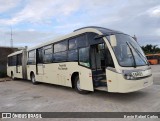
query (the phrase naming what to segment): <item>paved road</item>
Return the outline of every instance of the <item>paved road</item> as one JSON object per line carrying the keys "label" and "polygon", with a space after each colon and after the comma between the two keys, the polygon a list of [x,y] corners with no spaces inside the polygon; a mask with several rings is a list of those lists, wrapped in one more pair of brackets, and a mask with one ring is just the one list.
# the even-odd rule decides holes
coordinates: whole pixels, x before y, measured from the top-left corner
{"label": "paved road", "polygon": [[154,85],[150,87],[137,92],[126,94],[117,94],[98,91],[94,92],[96,93],[91,93],[87,95],[81,95],[76,93],[73,89],[65,87],[57,86],[46,84],[33,85],[28,81],[24,81],[18,80],[20,81],[13,81],[1,82],[0,87],[0,96],[1,94],[0,103],[0,110],[7,111],[68,111],[75,111],[73,112],[82,111],[106,111],[104,112],[121,111],[160,111],[160,85]]}
{"label": "paved road", "polygon": [[[87,95],[81,95],[76,93],[73,89],[65,87],[58,86],[47,84],[32,85],[30,81],[20,80],[1,82],[0,83],[0,111],[4,111],[8,112],[13,111],[22,112],[20,111],[27,112],[37,111],[44,112],[98,112],[124,112],[122,111],[129,112],[151,112],[155,111],[156,112],[160,112],[160,85],[159,81],[160,77],[159,73],[160,68],[157,66],[152,66],[152,69],[154,77],[154,85],[151,86],[145,89],[132,93],[125,94],[111,93],[99,91],[96,91]],[[99,121],[99,119],[89,119],[91,120],[95,120]],[[69,121],[71,119],[64,119]],[[61,119],[57,119],[55,120],[60,120],[61,121]],[[82,120],[80,119],[75,119],[78,120]],[[114,121],[114,119],[110,120]],[[118,119],[121,120],[123,119]]]}
{"label": "paved road", "polygon": [[152,71],[154,82],[154,84],[159,85],[160,85],[160,64],[158,65],[151,65]]}
{"label": "paved road", "polygon": [[13,111],[21,111],[28,112],[26,111],[32,112],[36,111],[49,112],[57,112],[61,111],[68,112],[84,112],[84,111],[88,112],[93,111],[93,112],[97,111],[102,112],[119,112],[123,111],[128,112],[136,111],[140,112],[142,111],[144,112],[153,111],[157,112],[160,111],[160,85],[154,85],[150,87],[137,92],[126,94],[117,94],[98,91],[91,93],[87,95],[81,95],[76,93],[76,92],[69,88],[57,86],[46,84],[32,85],[29,81],[25,81],[17,80],[18,81],[14,81],[0,82],[0,96],[1,94],[0,103],[0,110],[8,112]]}

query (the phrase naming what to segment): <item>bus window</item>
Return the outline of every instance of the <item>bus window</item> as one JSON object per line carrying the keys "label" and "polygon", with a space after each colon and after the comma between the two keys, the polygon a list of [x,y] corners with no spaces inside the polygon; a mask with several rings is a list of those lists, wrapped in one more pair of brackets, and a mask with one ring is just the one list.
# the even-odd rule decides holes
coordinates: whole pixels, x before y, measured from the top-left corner
{"label": "bus window", "polygon": [[52,58],[53,52],[52,45],[51,45],[44,47],[44,55],[43,59],[44,63],[51,63],[52,62]]}
{"label": "bus window", "polygon": [[78,60],[78,56],[77,49],[73,50],[68,51],[68,61],[77,61]]}
{"label": "bus window", "polygon": [[54,51],[53,58],[54,62],[62,62],[67,61],[67,51],[66,51],[68,48],[68,40],[64,40],[66,41],[62,41],[58,43],[54,44]]}
{"label": "bus window", "polygon": [[68,47],[68,41],[66,40],[55,44],[54,45],[54,53],[64,51],[66,51]]}
{"label": "bus window", "polygon": [[63,62],[67,60],[67,51],[62,52],[54,53],[54,61],[57,62]]}
{"label": "bus window", "polygon": [[69,50],[75,49],[83,47],[86,47],[88,44],[88,42],[86,38],[86,34],[82,34],[82,35],[76,37],[69,40]]}
{"label": "bus window", "polygon": [[77,47],[77,38],[72,38],[74,39],[70,39],[69,42],[69,50],[76,49]]}
{"label": "bus window", "polygon": [[16,55],[14,56],[12,56],[12,66],[16,66],[16,62],[17,60]]}
{"label": "bus window", "polygon": [[82,47],[86,47],[88,44],[88,42],[86,38],[86,34],[84,34],[77,37],[77,45],[79,48]]}
{"label": "bus window", "polygon": [[35,64],[35,50],[31,50],[33,51],[29,51],[28,54],[28,65],[33,64]]}
{"label": "bus window", "polygon": [[18,54],[17,57],[17,65],[22,65],[22,54]]}
{"label": "bus window", "polygon": [[89,58],[89,47],[85,47],[87,48],[80,48],[79,51],[79,64],[83,66],[90,67]]}
{"label": "bus window", "polygon": [[16,56],[12,56],[8,58],[8,66],[16,66],[17,57]]}

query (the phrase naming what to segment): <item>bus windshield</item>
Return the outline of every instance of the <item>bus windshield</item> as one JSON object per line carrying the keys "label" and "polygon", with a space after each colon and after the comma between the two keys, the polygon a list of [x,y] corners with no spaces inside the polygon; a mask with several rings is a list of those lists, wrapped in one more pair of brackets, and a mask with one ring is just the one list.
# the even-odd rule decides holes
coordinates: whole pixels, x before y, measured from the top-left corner
{"label": "bus windshield", "polygon": [[148,64],[148,62],[141,48],[138,44],[133,38],[128,35],[122,34],[116,34],[114,35],[110,35],[109,38],[107,37],[108,38],[113,49],[116,57],[120,65],[120,66],[127,67],[132,67],[143,66]]}

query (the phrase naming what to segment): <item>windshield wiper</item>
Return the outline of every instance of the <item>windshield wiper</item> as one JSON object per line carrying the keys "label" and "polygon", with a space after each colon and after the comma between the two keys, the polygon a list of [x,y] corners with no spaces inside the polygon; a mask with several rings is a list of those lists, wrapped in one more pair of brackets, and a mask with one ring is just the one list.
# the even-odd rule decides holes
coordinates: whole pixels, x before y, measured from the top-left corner
{"label": "windshield wiper", "polygon": [[136,63],[134,55],[132,50],[129,44],[127,43],[129,42],[126,42],[131,52],[134,62],[133,61],[134,65],[135,69],[136,67]]}
{"label": "windshield wiper", "polygon": [[[129,41],[129,43],[132,47],[137,53],[142,60],[149,66],[149,63],[147,59],[146,61],[146,58],[141,54],[142,53],[138,51],[140,50],[137,50]],[[142,59],[142,57],[143,57],[143,58]],[[145,59],[145,60],[144,61],[144,59]]]}

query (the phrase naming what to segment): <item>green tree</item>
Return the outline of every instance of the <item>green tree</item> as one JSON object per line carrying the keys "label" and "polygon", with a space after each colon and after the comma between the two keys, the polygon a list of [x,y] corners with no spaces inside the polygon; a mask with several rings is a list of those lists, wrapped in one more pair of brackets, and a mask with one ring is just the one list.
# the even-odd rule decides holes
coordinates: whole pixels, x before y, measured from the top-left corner
{"label": "green tree", "polygon": [[160,53],[160,47],[159,49],[158,45],[147,44],[146,46],[142,46],[142,48],[145,54],[151,54]]}

